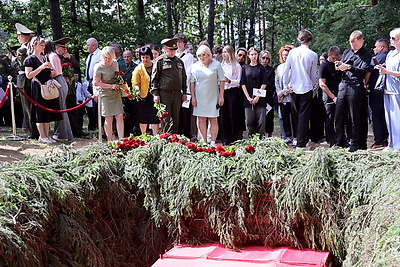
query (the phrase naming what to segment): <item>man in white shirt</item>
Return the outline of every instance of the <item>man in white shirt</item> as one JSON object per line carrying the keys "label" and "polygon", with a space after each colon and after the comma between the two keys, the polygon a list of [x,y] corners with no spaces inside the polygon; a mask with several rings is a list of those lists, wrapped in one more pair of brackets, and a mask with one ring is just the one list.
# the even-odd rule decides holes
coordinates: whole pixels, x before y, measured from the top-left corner
{"label": "man in white shirt", "polygon": [[[186,94],[190,96],[190,75],[193,63],[195,63],[194,56],[187,50],[186,45],[188,41],[185,35],[181,33],[178,33],[173,37],[179,39],[177,43],[178,48],[176,53],[176,57],[180,58],[184,63],[184,67],[186,72],[187,80],[187,89]],[[192,107],[189,103],[189,107],[181,107],[180,116],[180,120],[179,133],[184,135],[190,138],[192,134],[191,128],[192,124]],[[190,98],[186,100],[190,103]]]}
{"label": "man in white shirt", "polygon": [[[86,60],[86,69],[85,73],[87,81],[89,81],[91,87],[91,85],[93,78],[94,71],[94,67],[96,63],[100,62],[100,57],[101,51],[98,46],[98,41],[94,38],[90,38],[86,41],[87,49],[89,54]],[[94,88],[89,88],[88,89],[91,94],[93,89]]]}
{"label": "man in white shirt", "polygon": [[[86,60],[86,68],[85,73],[86,79],[88,82],[88,88],[89,93],[93,95],[97,95],[94,91],[92,81],[93,81],[94,67],[99,61],[100,63],[100,57],[101,51],[98,46],[98,41],[94,38],[89,38],[86,42],[87,49],[89,54]],[[96,128],[96,117],[97,105],[94,104],[94,107],[87,107],[87,109],[88,113],[92,113],[93,114],[89,114],[89,124],[88,129],[91,130],[95,130]],[[95,119],[94,121],[92,120]]]}
{"label": "man in white shirt", "polygon": [[291,106],[294,113],[294,127],[297,128],[297,144],[296,150],[305,150],[309,139],[309,122],[311,111],[311,103],[313,92],[312,92],[317,80],[317,68],[318,56],[316,53],[309,49],[313,37],[312,33],[306,30],[299,31],[297,39],[301,45],[296,48],[291,50],[285,64],[285,71],[283,77],[284,87],[287,89],[291,96]]}

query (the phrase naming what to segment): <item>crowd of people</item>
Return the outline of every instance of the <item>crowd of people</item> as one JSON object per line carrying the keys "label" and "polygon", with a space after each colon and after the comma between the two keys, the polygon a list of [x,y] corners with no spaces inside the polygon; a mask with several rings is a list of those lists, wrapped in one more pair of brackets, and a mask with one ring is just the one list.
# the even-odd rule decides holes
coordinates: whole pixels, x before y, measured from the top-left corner
{"label": "crowd of people", "polygon": [[[97,129],[98,124],[104,125],[104,133],[109,141],[125,137],[132,133],[136,135],[150,133],[154,135],[164,132],[176,133],[214,145],[218,142],[228,145],[248,136],[257,135],[271,137],[274,130],[274,119],[277,114],[282,140],[300,150],[309,150],[311,142],[346,148],[351,152],[362,149],[393,151],[400,150],[400,124],[396,122],[400,114],[400,28],[390,31],[390,40],[382,39],[377,40],[372,55],[365,46],[363,33],[358,30],[351,32],[349,39],[349,47],[342,54],[339,47],[333,46],[319,57],[310,47],[313,40],[313,34],[307,30],[300,30],[297,37],[300,46],[284,45],[278,51],[280,65],[271,66],[271,52],[266,50],[260,51],[254,47],[234,49],[231,45],[211,47],[206,41],[200,42],[195,54],[193,46],[182,33],[161,41],[162,49],[153,44],[135,47],[134,53],[129,50],[123,50],[120,44],[112,43],[101,50],[95,37],[86,41],[87,54],[84,79],[80,78],[80,64],[67,52],[69,37],[50,42],[34,36],[32,31],[17,23],[18,39],[21,45],[12,61],[12,67],[17,70],[17,85],[36,101],[46,107],[54,109],[66,109],[82,103],[93,96],[95,100],[86,103],[85,107],[73,112],[59,114],[40,109],[23,99],[23,125],[31,132],[31,136],[42,142],[51,143],[58,139],[70,139],[87,135],[83,130],[83,115],[88,114],[88,131]],[[44,100],[40,94],[40,85],[50,79],[56,79],[61,86],[59,97],[54,100]],[[374,143],[367,148],[368,122],[372,124]],[[126,84],[134,92],[138,89],[138,97],[127,97],[123,89]],[[168,114],[161,122],[158,115],[161,105]],[[101,105],[102,120],[97,121],[97,105]],[[54,134],[49,136],[49,124],[55,120]],[[71,66],[73,76],[64,66]],[[395,47],[389,53],[390,46]]]}

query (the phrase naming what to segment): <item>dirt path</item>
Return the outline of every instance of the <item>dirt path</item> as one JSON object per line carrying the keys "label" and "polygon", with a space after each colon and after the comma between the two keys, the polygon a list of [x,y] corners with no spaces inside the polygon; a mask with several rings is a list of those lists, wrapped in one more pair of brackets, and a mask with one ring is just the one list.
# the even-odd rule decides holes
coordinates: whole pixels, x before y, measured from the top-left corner
{"label": "dirt path", "polygon": [[58,152],[62,151],[62,146],[65,145],[69,146],[75,149],[81,148],[96,142],[98,142],[98,140],[93,132],[92,137],[84,138],[76,138],[71,141],[66,141],[58,142],[54,144],[49,144],[41,143],[36,140],[26,139],[20,141],[8,140],[7,141],[7,137],[12,135],[10,128],[0,128],[0,164],[4,162],[15,162],[24,159],[28,155],[44,155],[48,153],[54,152]]}

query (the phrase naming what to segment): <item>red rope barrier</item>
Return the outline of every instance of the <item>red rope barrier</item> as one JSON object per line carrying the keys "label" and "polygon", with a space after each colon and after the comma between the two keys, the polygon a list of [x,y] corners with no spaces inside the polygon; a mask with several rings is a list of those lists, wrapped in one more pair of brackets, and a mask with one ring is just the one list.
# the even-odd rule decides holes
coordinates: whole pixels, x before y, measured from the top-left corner
{"label": "red rope barrier", "polygon": [[93,99],[93,97],[88,98],[86,101],[79,105],[69,109],[61,110],[56,110],[47,108],[36,102],[26,94],[23,90],[18,87],[16,87],[19,92],[23,95],[34,105],[46,111],[52,112],[55,113],[62,113],[71,111],[82,107],[87,104],[87,103]]}
{"label": "red rope barrier", "polygon": [[6,101],[6,99],[9,93],[10,89],[8,86],[6,89],[6,93],[5,91],[3,98],[0,103],[0,110]]}

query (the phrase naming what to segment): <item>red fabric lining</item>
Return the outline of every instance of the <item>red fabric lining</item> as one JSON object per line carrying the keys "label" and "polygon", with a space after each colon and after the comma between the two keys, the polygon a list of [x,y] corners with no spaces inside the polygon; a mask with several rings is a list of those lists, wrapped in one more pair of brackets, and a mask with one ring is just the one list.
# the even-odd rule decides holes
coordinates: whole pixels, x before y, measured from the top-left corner
{"label": "red fabric lining", "polygon": [[5,92],[3,96],[3,98],[0,103],[0,110],[6,101],[6,99],[9,93],[10,88],[8,87],[7,87]]}
{"label": "red fabric lining", "polygon": [[195,267],[200,266],[219,266],[224,267],[249,266],[259,266],[259,265],[271,267],[291,267],[296,266],[323,267],[327,266],[329,256],[329,252],[320,252],[309,249],[298,250],[287,247],[274,248],[270,248],[259,246],[246,247],[245,249],[238,251],[228,249],[221,245],[215,244],[205,244],[201,246],[190,246],[182,244],[176,246],[164,254],[161,259],[156,262],[153,266],[159,267],[180,266],[191,266]]}

